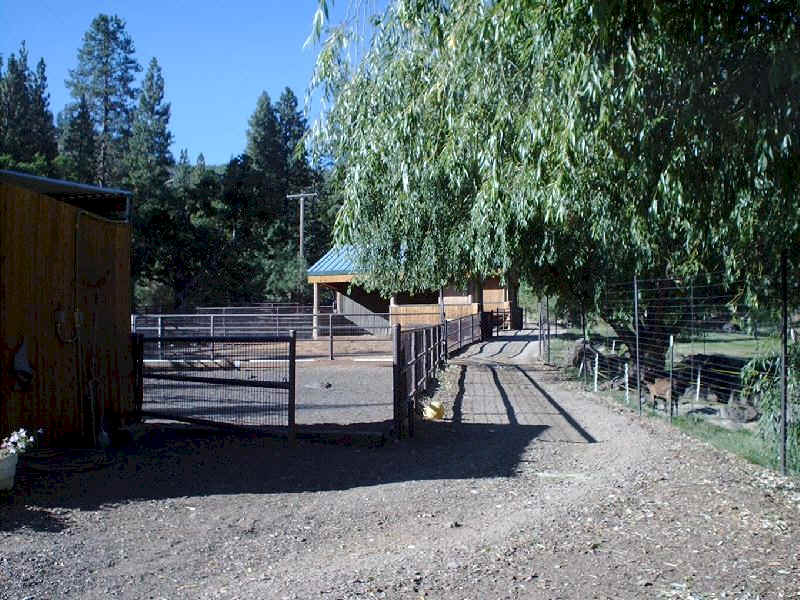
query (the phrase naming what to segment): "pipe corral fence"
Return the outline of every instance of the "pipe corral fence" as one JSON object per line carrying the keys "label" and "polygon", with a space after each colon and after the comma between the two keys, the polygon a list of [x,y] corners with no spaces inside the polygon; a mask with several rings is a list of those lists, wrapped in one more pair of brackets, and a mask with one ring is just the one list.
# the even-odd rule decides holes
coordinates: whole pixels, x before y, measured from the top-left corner
{"label": "pipe corral fence", "polygon": [[[208,329],[190,329],[195,335],[166,335],[145,337],[141,331],[133,335],[135,348],[138,409],[142,416],[221,426],[253,428],[275,431],[293,440],[307,422],[297,417],[306,405],[326,402],[324,391],[305,403],[297,398],[298,333],[292,330],[288,335],[259,335],[252,330],[246,335],[205,335]],[[391,351],[384,364],[391,362],[391,389],[364,377],[359,368],[387,369],[370,365],[339,370],[343,378],[358,382],[371,392],[386,393],[386,406],[393,412],[384,417],[395,437],[413,436],[419,397],[426,392],[450,356],[472,343],[490,338],[493,328],[501,328],[509,316],[498,311],[473,314],[432,325],[405,328],[398,323],[389,327],[381,326]],[[331,409],[337,410],[337,401],[333,399]],[[313,363],[304,369],[318,369]],[[305,396],[312,392],[302,389]]]}

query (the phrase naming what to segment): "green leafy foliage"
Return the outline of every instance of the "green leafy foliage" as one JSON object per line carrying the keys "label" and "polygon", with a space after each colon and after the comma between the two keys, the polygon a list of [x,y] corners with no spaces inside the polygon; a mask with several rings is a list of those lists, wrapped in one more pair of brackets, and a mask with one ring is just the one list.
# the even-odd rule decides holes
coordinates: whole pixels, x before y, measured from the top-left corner
{"label": "green leafy foliage", "polygon": [[465,274],[520,273],[540,290],[591,308],[604,283],[642,277],[684,277],[705,270],[725,269],[731,279],[775,282],[776,262],[750,260],[786,243],[792,267],[800,266],[797,181],[788,175],[798,167],[799,45],[796,7],[786,1],[706,6],[702,3],[568,1],[556,3],[397,0],[381,15],[366,58],[355,67],[343,57],[351,37],[339,27],[314,26],[322,40],[314,83],[328,95],[331,106],[311,138],[318,153],[334,158],[344,202],[336,227],[338,241],[363,247],[363,269],[373,274],[368,284],[387,293],[399,288],[432,288]]}
{"label": "green leafy foliage", "polygon": [[[761,415],[759,421],[759,434],[778,456],[781,443],[780,431],[782,386],[781,371],[781,358],[779,354],[773,353],[755,358],[747,364],[742,373],[743,395],[757,401]],[[800,471],[800,406],[800,343],[788,344],[787,360],[789,421],[787,425],[787,466],[794,471]]]}

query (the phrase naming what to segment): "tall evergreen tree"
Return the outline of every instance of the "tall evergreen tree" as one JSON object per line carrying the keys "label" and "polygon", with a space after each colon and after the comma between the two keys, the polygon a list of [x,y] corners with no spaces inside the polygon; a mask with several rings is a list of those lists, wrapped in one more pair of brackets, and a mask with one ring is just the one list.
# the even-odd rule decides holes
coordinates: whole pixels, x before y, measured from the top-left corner
{"label": "tall evergreen tree", "polygon": [[28,53],[25,43],[22,41],[18,55],[12,53],[8,60],[6,73],[0,77],[0,153],[3,157],[1,166],[15,168],[42,174],[50,174],[53,161],[57,153],[56,134],[52,113],[49,108],[49,96],[47,89],[46,67],[43,59],[38,62],[35,74],[28,66]]}
{"label": "tall evergreen tree", "polygon": [[37,64],[36,71],[29,84],[29,96],[30,100],[28,120],[29,142],[35,155],[40,154],[49,164],[57,157],[57,141],[54,120],[49,104],[49,95],[47,88],[46,66],[43,57]]}
{"label": "tall evergreen tree", "polygon": [[62,115],[59,161],[62,173],[66,178],[71,179],[84,183],[93,183],[96,179],[96,134],[86,97],[82,96],[79,102],[66,108]]}
{"label": "tall evergreen tree", "polygon": [[252,161],[252,166],[255,171],[264,175],[267,194],[282,194],[282,182],[285,175],[281,130],[269,96],[266,92],[262,92],[258,99],[256,108],[249,120],[249,127],[247,133],[247,143],[246,152]]}
{"label": "tall evergreen tree", "polygon": [[28,53],[24,41],[20,47],[18,55],[12,54],[8,57],[6,70],[0,89],[0,153],[8,156],[13,162],[28,162],[33,156],[27,146],[27,127],[26,123],[30,110]]}
{"label": "tall evergreen tree", "polygon": [[141,68],[134,56],[135,51],[133,42],[125,29],[125,22],[119,16],[100,14],[92,22],[88,31],[84,34],[82,47],[78,50],[78,64],[75,70],[70,70],[70,76],[66,83],[75,99],[86,96],[98,134],[98,163],[97,180],[102,185],[119,183],[123,179],[122,158],[126,151],[131,131],[132,115],[137,91],[133,86],[135,75]]}
{"label": "tall evergreen tree", "polygon": [[171,111],[170,103],[164,101],[164,80],[161,68],[156,58],[151,58],[139,97],[138,107],[135,112],[129,146],[125,159],[128,175],[127,180],[142,200],[147,200],[141,196],[156,195],[165,188],[174,160],[170,150],[172,135],[168,128]]}
{"label": "tall evergreen tree", "polygon": [[125,158],[125,164],[128,175],[125,182],[133,188],[136,203],[133,248],[134,277],[147,274],[159,267],[170,263],[168,238],[175,233],[170,221],[175,213],[172,206],[174,199],[167,185],[174,160],[170,150],[172,135],[169,130],[170,104],[164,101],[164,80],[158,61],[153,57],[144,80],[133,122],[128,152]]}
{"label": "tall evergreen tree", "polygon": [[311,175],[307,159],[303,148],[298,146],[307,130],[307,123],[302,111],[298,110],[298,99],[290,88],[286,87],[280,97],[275,109],[280,129],[282,152],[284,159],[284,169],[288,191],[297,191],[311,184]]}

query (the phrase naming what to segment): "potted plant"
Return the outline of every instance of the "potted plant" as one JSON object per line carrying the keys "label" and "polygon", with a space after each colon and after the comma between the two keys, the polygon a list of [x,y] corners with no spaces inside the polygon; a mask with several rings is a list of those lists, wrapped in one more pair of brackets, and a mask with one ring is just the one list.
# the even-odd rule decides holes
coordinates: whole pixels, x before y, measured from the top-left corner
{"label": "potted plant", "polygon": [[13,488],[17,463],[19,455],[23,453],[35,442],[35,438],[24,429],[19,429],[4,439],[0,445],[0,490],[9,490]]}

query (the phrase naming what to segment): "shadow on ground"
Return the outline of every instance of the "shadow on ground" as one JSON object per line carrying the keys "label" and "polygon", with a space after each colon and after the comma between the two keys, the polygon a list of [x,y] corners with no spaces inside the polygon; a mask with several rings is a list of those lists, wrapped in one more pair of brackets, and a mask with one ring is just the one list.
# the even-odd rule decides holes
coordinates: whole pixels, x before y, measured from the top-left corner
{"label": "shadow on ground", "polygon": [[45,508],[70,508],[96,510],[108,505],[135,501],[223,494],[260,494],[337,490],[405,481],[513,476],[525,447],[547,428],[536,426],[497,426],[419,422],[413,440],[390,441],[381,447],[367,447],[313,443],[301,440],[295,448],[288,447],[286,441],[257,434],[227,432],[196,426],[172,423],[144,424],[129,447],[114,452],[108,465],[83,472],[36,470],[22,463],[14,493],[0,499],[0,532],[25,526],[37,530],[56,531],[65,526]]}
{"label": "shadow on ground", "polygon": [[[320,443],[302,439],[292,448],[285,440],[254,432],[235,432],[172,422],[150,422],[138,426],[130,443],[103,456],[84,471],[75,472],[65,469],[57,454],[45,459],[21,461],[15,493],[0,496],[0,532],[24,527],[44,531],[57,531],[67,526],[59,518],[57,508],[95,510],[119,503],[224,494],[261,494],[328,491],[408,481],[507,477],[515,475],[526,447],[550,428],[546,425],[519,424],[496,373],[493,378],[508,410],[507,422],[494,424],[462,422],[463,370],[455,396],[453,421],[418,421],[414,438],[372,447],[348,443],[347,434],[375,428],[376,423],[356,423],[340,428],[339,443]],[[569,424],[589,443],[595,441],[526,372],[532,389],[537,388]]]}

